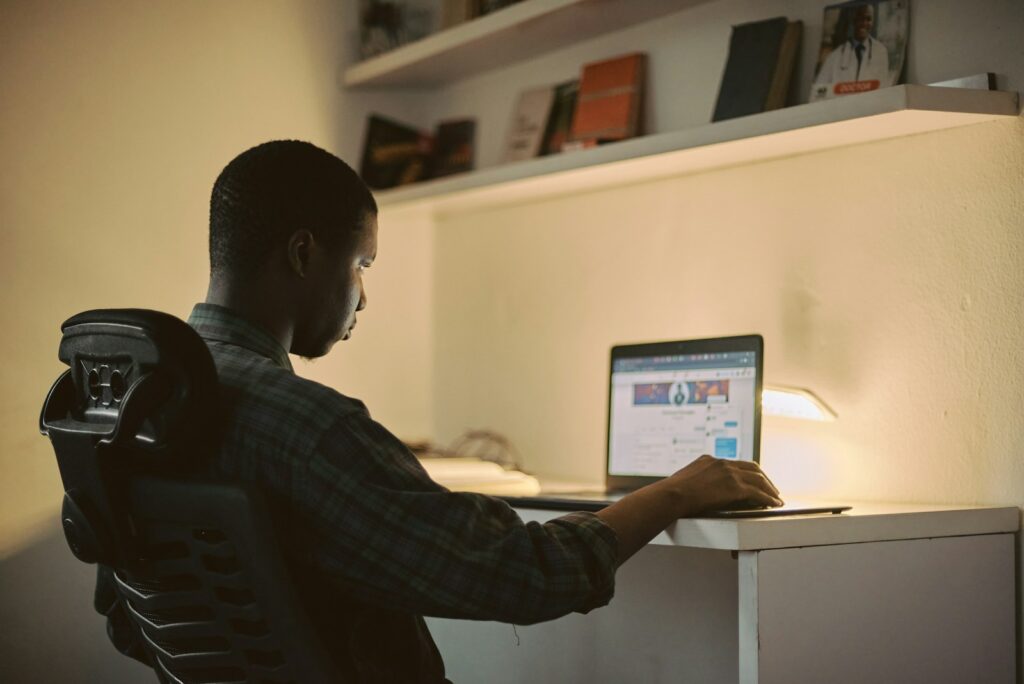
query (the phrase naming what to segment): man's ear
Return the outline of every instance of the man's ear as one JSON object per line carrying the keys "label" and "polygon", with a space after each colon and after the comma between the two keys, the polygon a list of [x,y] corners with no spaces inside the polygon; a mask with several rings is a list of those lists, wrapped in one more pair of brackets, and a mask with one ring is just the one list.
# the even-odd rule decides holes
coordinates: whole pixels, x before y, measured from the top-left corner
{"label": "man's ear", "polygon": [[287,256],[290,269],[301,278],[305,278],[308,272],[312,252],[315,242],[314,235],[307,229],[300,229],[292,233],[289,240],[287,248]]}

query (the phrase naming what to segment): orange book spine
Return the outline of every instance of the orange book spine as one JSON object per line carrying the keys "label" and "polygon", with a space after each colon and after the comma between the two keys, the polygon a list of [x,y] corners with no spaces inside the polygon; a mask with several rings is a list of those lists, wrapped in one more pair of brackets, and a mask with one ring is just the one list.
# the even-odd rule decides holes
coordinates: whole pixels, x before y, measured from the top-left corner
{"label": "orange book spine", "polygon": [[642,53],[636,53],[584,66],[578,100],[571,131],[571,140],[619,140],[635,136],[638,132],[638,117],[643,90],[646,56]]}

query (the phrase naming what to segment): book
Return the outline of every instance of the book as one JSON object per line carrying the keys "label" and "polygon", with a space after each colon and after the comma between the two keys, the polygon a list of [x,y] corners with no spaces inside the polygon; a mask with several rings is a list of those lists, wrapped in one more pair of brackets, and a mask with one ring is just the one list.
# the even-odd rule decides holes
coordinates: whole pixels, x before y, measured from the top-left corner
{"label": "book", "polygon": [[555,98],[555,86],[545,86],[524,91],[519,98],[510,123],[506,141],[503,161],[510,162],[533,158],[540,154],[546,128]]}
{"label": "book", "polygon": [[909,0],[857,0],[826,6],[824,10],[821,45],[809,100],[813,101],[874,90],[898,84],[903,73],[909,30]]}
{"label": "book", "polygon": [[371,58],[397,48],[405,41],[405,29],[401,14],[401,7],[394,2],[388,2],[381,0],[360,0],[359,5],[360,43],[360,59],[366,59]]}
{"label": "book", "polygon": [[504,8],[510,5],[515,4],[521,0],[475,0],[476,4],[476,16],[482,16]]}
{"label": "book", "polygon": [[630,138],[641,133],[640,115],[644,86],[646,55],[642,53],[635,53],[585,65],[581,75],[578,98],[572,122],[570,140],[579,142],[591,139],[599,143]]}
{"label": "book", "polygon": [[575,79],[555,86],[553,96],[553,101],[543,136],[540,152],[541,156],[559,153],[563,151],[563,147],[568,140],[576,105],[579,87],[579,81]]}
{"label": "book", "polygon": [[477,0],[443,0],[441,19],[441,28],[443,29],[452,27],[465,22],[475,17],[477,9]]}
{"label": "book", "polygon": [[781,108],[787,101],[802,30],[802,22],[788,21],[784,16],[732,26],[728,55],[712,120],[719,121]]}
{"label": "book", "polygon": [[775,70],[765,106],[765,112],[785,107],[789,99],[794,71],[803,33],[803,25],[801,21],[787,21],[786,31],[783,37]]}
{"label": "book", "polygon": [[359,174],[371,189],[385,189],[413,183],[426,177],[427,165],[432,149],[432,139],[430,135],[418,129],[372,113],[368,118]]}
{"label": "book", "polygon": [[493,495],[516,496],[532,496],[540,493],[540,484],[536,478],[517,470],[503,468],[496,463],[472,457],[421,457],[419,461],[431,479],[452,491],[471,492]]}
{"label": "book", "polygon": [[443,122],[437,125],[428,174],[428,178],[436,178],[472,170],[474,166],[475,135],[476,123],[474,119],[464,119]]}
{"label": "book", "polygon": [[952,79],[929,83],[930,86],[968,89],[993,90],[998,90],[996,73],[990,72],[983,72],[983,73]]}
{"label": "book", "polygon": [[388,52],[407,43],[421,39],[434,31],[437,23],[436,13],[433,8],[416,3],[399,0],[359,0],[360,58],[365,60]]}

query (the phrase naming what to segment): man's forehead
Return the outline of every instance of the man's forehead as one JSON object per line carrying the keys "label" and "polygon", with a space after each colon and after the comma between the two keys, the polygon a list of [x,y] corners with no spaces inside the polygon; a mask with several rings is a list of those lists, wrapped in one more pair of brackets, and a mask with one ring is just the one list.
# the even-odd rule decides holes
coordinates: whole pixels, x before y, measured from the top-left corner
{"label": "man's forehead", "polygon": [[370,251],[375,257],[377,246],[377,238],[378,226],[377,215],[369,212],[364,219],[361,229],[360,244],[361,247]]}

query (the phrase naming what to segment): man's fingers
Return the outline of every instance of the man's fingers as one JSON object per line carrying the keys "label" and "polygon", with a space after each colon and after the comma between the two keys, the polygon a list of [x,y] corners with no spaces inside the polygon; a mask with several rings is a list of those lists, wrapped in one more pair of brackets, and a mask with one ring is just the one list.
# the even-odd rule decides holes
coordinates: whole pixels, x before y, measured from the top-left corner
{"label": "man's fingers", "polygon": [[760,466],[753,461],[739,460],[731,460],[727,462],[733,465],[732,466],[741,470],[747,470],[760,471]]}
{"label": "man's fingers", "polygon": [[737,470],[742,471],[743,476],[748,477],[754,476],[756,481],[764,480],[768,487],[768,490],[777,496],[780,493],[778,489],[757,463],[750,461],[737,460],[728,462]]}
{"label": "man's fingers", "polygon": [[782,500],[760,489],[750,487],[740,496],[721,508],[726,509],[763,508],[776,507],[784,504]]}
{"label": "man's fingers", "polygon": [[748,485],[777,497],[780,493],[773,483],[767,477],[762,471],[747,471],[742,474],[742,481]]}
{"label": "man's fingers", "polygon": [[747,484],[745,488],[744,497],[747,503],[752,506],[778,506],[784,504],[777,491],[773,491],[762,486],[768,480],[764,480],[760,483],[755,483]]}
{"label": "man's fingers", "polygon": [[781,499],[766,492],[758,490],[753,490],[749,499],[751,503],[757,506],[768,506],[766,507],[780,506],[784,503]]}
{"label": "man's fingers", "polygon": [[[752,472],[761,474],[770,484],[771,481],[758,464],[752,461],[736,460],[738,461],[730,461],[731,465],[738,470],[748,473]],[[771,487],[774,487],[773,482]]]}

